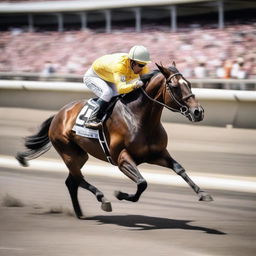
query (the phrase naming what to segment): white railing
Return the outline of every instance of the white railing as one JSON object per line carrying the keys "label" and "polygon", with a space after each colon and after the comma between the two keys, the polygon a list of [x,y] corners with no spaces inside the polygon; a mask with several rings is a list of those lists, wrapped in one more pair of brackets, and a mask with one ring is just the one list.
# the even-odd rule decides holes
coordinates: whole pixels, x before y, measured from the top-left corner
{"label": "white railing", "polygon": [[[209,79],[203,78],[205,79],[188,79],[192,84],[194,88],[201,88],[224,89],[233,89],[252,90],[256,90],[256,79],[225,79],[207,78]],[[81,84],[83,78],[82,75],[70,74],[60,74],[54,73],[47,76],[43,75],[40,73],[29,72],[31,73],[23,72],[0,72],[0,80],[25,80],[30,81],[28,80],[37,81],[51,81],[74,82],[80,82]]]}
{"label": "white railing", "polygon": [[[74,100],[83,99],[87,99],[94,96],[82,83],[54,82],[44,82],[4,80],[0,80],[0,107],[35,108],[33,109],[57,110],[66,104]],[[199,123],[202,125],[223,126],[229,126],[247,128],[256,128],[256,120],[255,116],[256,108],[256,91],[227,90],[217,89],[212,89],[194,88],[193,91],[199,101],[205,109],[205,120]],[[187,119],[179,114],[165,110],[163,114],[163,121],[185,123],[190,123]]]}

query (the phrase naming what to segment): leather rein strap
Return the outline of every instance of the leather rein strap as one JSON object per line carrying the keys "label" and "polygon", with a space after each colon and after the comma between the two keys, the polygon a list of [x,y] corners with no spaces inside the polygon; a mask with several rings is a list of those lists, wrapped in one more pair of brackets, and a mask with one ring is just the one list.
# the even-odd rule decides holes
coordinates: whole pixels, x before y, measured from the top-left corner
{"label": "leather rein strap", "polygon": [[[171,87],[176,87],[172,85],[171,80],[174,77],[178,75],[182,75],[182,74],[178,72],[169,76],[166,80],[166,87],[170,95],[174,100],[180,107],[180,109],[176,109],[169,106],[155,99],[148,95],[144,89],[144,88],[141,87],[141,89],[144,95],[149,99],[154,102],[159,104],[168,109],[174,112],[178,112],[186,116],[190,115],[189,110],[187,106],[180,103],[176,98],[173,93],[171,89]],[[195,94],[191,93],[182,98],[182,100],[186,100],[194,95]]]}

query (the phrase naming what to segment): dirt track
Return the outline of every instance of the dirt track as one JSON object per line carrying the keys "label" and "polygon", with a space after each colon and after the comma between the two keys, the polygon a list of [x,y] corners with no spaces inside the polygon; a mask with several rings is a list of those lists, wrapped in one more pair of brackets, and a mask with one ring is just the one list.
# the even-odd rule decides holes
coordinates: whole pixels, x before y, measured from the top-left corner
{"label": "dirt track", "polygon": [[[86,220],[78,220],[69,215],[71,208],[70,200],[64,183],[66,172],[56,173],[27,170],[23,168],[0,168],[0,200],[8,193],[21,200],[26,205],[20,208],[0,207],[0,256],[15,256],[24,255],[28,256],[75,255],[135,255],[220,255],[245,256],[255,255],[256,251],[255,239],[256,235],[256,213],[255,194],[223,191],[209,190],[216,201],[209,203],[199,202],[188,186],[184,188],[150,184],[147,190],[138,203],[121,202],[114,198],[113,191],[119,189],[129,192],[134,191],[135,187],[128,179],[113,179],[104,177],[88,176],[89,181],[99,187],[112,202],[113,212],[107,213],[102,211],[99,204],[89,192],[80,189],[79,197],[86,216]],[[171,142],[168,146],[175,156],[189,171],[192,177],[197,172],[208,175],[216,173],[227,175],[246,176],[255,179],[255,149],[256,131],[179,125],[166,125]],[[26,111],[8,112],[11,116],[1,109],[1,118],[0,155],[11,155],[21,148],[21,137],[27,135],[42,121],[49,116],[49,112]],[[46,157],[57,158],[56,154],[52,150]],[[146,166],[151,171],[155,171],[158,167],[151,168]],[[57,209],[60,213],[50,213]],[[161,169],[160,172],[169,172]]]}
{"label": "dirt track", "polygon": [[[130,192],[134,190],[134,185],[124,180],[112,180],[108,178],[90,177],[88,179],[101,188],[112,202],[113,212],[107,213],[102,211],[99,204],[92,195],[85,191],[80,190],[79,196],[86,218],[85,220],[78,220],[69,215],[71,207],[64,183],[65,174],[44,175],[46,173],[23,173],[17,170],[1,170],[1,195],[5,191],[22,200],[27,206],[20,208],[14,208],[0,207],[0,221],[1,225],[0,238],[0,251],[2,256],[31,255],[114,255],[131,255],[131,250],[133,255],[167,255],[171,253],[175,255],[255,255],[255,248],[255,198],[252,194],[210,191],[216,201],[208,204],[197,201],[197,197],[190,193],[190,189],[155,185],[151,185],[138,203],[118,202],[113,195],[113,190],[121,188]],[[62,208],[59,213],[50,213]]]}

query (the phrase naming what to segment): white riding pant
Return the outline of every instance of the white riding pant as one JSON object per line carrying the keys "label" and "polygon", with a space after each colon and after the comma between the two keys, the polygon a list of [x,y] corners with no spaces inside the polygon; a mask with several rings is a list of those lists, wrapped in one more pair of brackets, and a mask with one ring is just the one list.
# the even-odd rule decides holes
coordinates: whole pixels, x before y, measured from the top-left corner
{"label": "white riding pant", "polygon": [[107,102],[109,102],[113,96],[115,96],[119,94],[117,90],[116,85],[110,82],[106,81],[99,77],[93,69],[92,66],[85,74],[83,78],[83,80],[86,86],[97,96],[103,100]]}

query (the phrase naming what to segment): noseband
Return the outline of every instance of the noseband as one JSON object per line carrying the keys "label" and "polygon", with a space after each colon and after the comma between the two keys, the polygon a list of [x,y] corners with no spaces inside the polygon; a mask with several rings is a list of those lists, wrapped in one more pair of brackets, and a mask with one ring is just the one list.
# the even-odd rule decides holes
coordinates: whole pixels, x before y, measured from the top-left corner
{"label": "noseband", "polygon": [[[169,94],[177,104],[178,105],[180,106],[180,113],[186,116],[190,114],[189,111],[188,107],[182,103],[176,98],[174,93],[173,92],[173,88],[177,87],[177,85],[173,85],[172,82],[172,78],[173,78],[178,75],[182,76],[182,74],[178,72],[175,73],[170,75],[166,80],[167,90]],[[186,101],[187,100],[191,97],[193,97],[195,96],[192,92],[187,95],[182,97],[182,101]],[[187,84],[185,84],[189,92],[191,90]]]}
{"label": "noseband", "polygon": [[[169,94],[174,100],[180,108],[178,109],[173,108],[159,101],[154,99],[147,94],[145,90],[141,87],[142,90],[144,94],[145,95],[152,101],[157,103],[174,112],[178,112],[187,117],[187,116],[191,115],[187,106],[181,103],[175,96],[173,92],[173,88],[177,87],[177,85],[173,85],[171,79],[172,81],[172,78],[178,75],[181,75],[182,77],[182,74],[178,72],[175,73],[170,75],[166,80],[166,88]],[[181,98],[184,101],[195,95],[192,93],[191,93],[187,95]],[[190,89],[187,84],[186,85],[190,92]]]}

